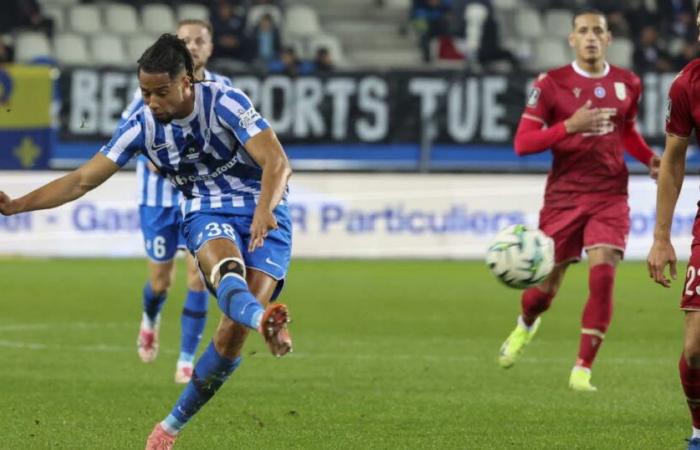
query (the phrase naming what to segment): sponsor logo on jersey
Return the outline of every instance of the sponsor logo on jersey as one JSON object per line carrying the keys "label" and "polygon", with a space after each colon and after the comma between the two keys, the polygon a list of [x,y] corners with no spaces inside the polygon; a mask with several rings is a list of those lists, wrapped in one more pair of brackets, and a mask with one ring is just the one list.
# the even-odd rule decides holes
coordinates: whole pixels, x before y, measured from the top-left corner
{"label": "sponsor logo on jersey", "polygon": [[534,107],[537,105],[541,92],[542,91],[538,88],[533,88],[530,93],[528,97],[527,104],[528,107]]}
{"label": "sponsor logo on jersey", "polygon": [[619,100],[624,101],[626,98],[626,87],[624,83],[620,82],[615,82],[614,85],[616,96]]}
{"label": "sponsor logo on jersey", "polygon": [[244,112],[240,113],[240,120],[239,124],[241,127],[246,129],[254,125],[257,120],[261,119],[261,115],[255,110],[256,109],[252,107]]}
{"label": "sponsor logo on jersey", "polygon": [[666,111],[666,116],[665,118],[666,122],[670,122],[671,117],[672,105],[671,99],[669,97],[668,102],[668,103]]}
{"label": "sponsor logo on jersey", "polygon": [[179,186],[183,186],[188,184],[215,179],[233,168],[239,161],[237,155],[225,164],[218,167],[215,170],[208,174],[196,175],[189,175],[172,174],[167,177],[174,183]]}
{"label": "sponsor logo on jersey", "polygon": [[606,95],[606,91],[604,87],[602,86],[597,86],[594,90],[594,95],[598,98],[604,98]]}

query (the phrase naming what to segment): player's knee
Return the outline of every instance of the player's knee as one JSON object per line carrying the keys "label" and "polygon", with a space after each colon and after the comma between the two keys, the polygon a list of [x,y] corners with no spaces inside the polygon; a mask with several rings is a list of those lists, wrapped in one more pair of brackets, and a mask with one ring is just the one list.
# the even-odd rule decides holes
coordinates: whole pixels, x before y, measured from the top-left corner
{"label": "player's knee", "polygon": [[245,282],[246,278],[245,262],[240,258],[234,257],[230,257],[221,260],[213,267],[208,277],[208,281],[214,288],[218,288],[219,283],[226,277],[235,277],[240,279]]}
{"label": "player's knee", "polygon": [[684,345],[684,350],[683,355],[687,362],[688,366],[694,369],[700,368],[700,343],[695,339],[686,339]]}
{"label": "player's knee", "polygon": [[152,291],[156,294],[159,295],[166,293],[170,289],[172,282],[170,275],[168,274],[167,276],[163,275],[159,276],[152,276],[150,282]]}

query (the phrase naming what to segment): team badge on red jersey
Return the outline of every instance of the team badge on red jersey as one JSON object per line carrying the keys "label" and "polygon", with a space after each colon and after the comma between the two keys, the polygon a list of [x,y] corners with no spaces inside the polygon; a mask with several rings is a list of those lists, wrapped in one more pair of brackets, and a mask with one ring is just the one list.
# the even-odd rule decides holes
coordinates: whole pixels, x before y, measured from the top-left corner
{"label": "team badge on red jersey", "polygon": [[615,82],[614,85],[616,96],[620,101],[624,101],[626,98],[626,87],[624,83],[620,82]]}
{"label": "team badge on red jersey", "polygon": [[598,98],[604,98],[606,95],[606,91],[604,87],[602,86],[596,86],[594,90],[594,95]]}

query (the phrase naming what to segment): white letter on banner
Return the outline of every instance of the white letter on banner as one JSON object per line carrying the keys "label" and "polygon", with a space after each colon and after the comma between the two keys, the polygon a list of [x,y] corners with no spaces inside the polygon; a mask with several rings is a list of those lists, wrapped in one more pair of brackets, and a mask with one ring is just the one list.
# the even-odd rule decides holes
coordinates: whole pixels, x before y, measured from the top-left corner
{"label": "white letter on banner", "polygon": [[235,79],[235,87],[245,92],[251,100],[254,105],[260,110],[263,116],[267,119],[266,112],[260,108],[260,82],[259,78],[244,76],[237,77]]}
{"label": "white letter on banner", "polygon": [[353,78],[334,78],[329,80],[326,86],[327,93],[332,96],[333,108],[331,130],[331,137],[336,140],[346,139],[347,135],[349,122],[348,118],[349,108],[349,97],[356,92],[355,84]]}
{"label": "white letter on banner", "polygon": [[437,107],[437,97],[445,94],[447,87],[447,83],[445,80],[434,78],[415,78],[410,80],[409,85],[409,93],[420,96],[420,120],[424,121],[429,119],[435,115]]}
{"label": "white letter on banner", "polygon": [[127,84],[127,77],[125,73],[113,72],[106,72],[103,78],[102,89],[102,100],[100,114],[100,131],[102,134],[109,135],[113,133],[118,124],[121,114],[125,107],[122,97],[117,95],[117,90],[125,88]]}
{"label": "white letter on banner", "polygon": [[[291,132],[292,121],[293,97],[291,81],[287,76],[273,76],[264,80],[260,94],[261,100],[260,112],[278,134],[283,134]],[[275,95],[278,90],[281,97]],[[272,112],[278,112],[277,117]]]}
{"label": "white letter on banner", "polygon": [[326,128],[320,111],[321,103],[323,96],[321,80],[317,78],[300,78],[296,80],[294,136],[300,138],[314,136],[322,136],[326,133]]}
{"label": "white letter on banner", "polygon": [[473,139],[476,132],[478,121],[479,104],[478,87],[478,80],[473,78],[468,78],[464,83],[458,82],[451,84],[448,96],[448,106],[447,127],[449,135],[457,142],[467,142]]}
{"label": "white letter on banner", "polygon": [[482,101],[483,108],[481,133],[482,137],[485,141],[505,141],[509,139],[509,129],[506,125],[498,125],[499,119],[504,118],[506,112],[505,105],[498,103],[496,98],[499,94],[503,94],[507,88],[507,80],[503,77],[486,77],[482,79],[482,90],[483,94]]}
{"label": "white letter on banner", "polygon": [[370,76],[360,80],[358,91],[358,107],[361,112],[373,113],[374,117],[373,122],[367,118],[361,118],[356,121],[356,134],[361,141],[376,141],[381,140],[387,137],[389,121],[388,114],[388,106],[386,99],[388,92],[388,88],[385,80],[375,76]]}
{"label": "white letter on banner", "polygon": [[70,117],[69,128],[71,133],[76,134],[91,134],[96,132],[98,123],[98,73],[90,70],[77,70],[72,73],[70,97]]}

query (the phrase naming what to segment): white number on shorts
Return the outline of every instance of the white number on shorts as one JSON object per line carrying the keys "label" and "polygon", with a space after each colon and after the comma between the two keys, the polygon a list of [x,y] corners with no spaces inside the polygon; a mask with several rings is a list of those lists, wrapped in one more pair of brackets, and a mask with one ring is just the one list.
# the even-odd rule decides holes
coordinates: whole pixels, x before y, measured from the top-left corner
{"label": "white number on shorts", "polygon": [[165,237],[159,235],[154,238],[153,243],[153,251],[156,258],[161,258],[165,256],[166,250],[166,241]]}
{"label": "white number on shorts", "polygon": [[207,224],[205,228],[208,232],[208,237],[213,237],[218,236],[222,234],[222,228],[224,234],[235,240],[235,235],[233,227],[229,224],[224,223],[220,225],[215,222]]}
{"label": "white number on shorts", "polygon": [[697,274],[697,269],[689,265],[686,276],[687,280],[685,287],[685,295],[687,296],[700,295],[700,287],[696,287],[695,293],[691,287],[694,282]]}

